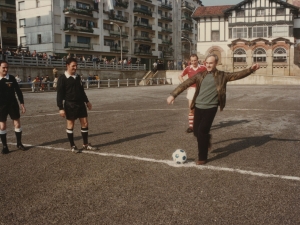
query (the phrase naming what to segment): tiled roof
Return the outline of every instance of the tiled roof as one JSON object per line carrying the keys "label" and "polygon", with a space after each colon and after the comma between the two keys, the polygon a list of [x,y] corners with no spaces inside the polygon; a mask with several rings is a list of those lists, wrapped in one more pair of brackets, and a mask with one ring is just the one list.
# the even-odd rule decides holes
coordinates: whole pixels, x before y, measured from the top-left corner
{"label": "tiled roof", "polygon": [[209,6],[203,7],[201,6],[196,9],[192,16],[194,18],[206,17],[211,16],[222,16],[224,15],[224,11],[234,6],[235,5],[223,5],[219,6]]}

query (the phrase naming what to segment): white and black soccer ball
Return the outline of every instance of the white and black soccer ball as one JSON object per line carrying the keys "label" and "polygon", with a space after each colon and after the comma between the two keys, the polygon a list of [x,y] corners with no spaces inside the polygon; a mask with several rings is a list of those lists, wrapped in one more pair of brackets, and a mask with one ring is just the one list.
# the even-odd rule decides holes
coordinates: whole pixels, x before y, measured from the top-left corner
{"label": "white and black soccer ball", "polygon": [[177,163],[177,164],[181,164],[185,163],[187,159],[187,155],[185,151],[181,149],[177,149],[177,151],[176,149],[172,155],[173,161]]}

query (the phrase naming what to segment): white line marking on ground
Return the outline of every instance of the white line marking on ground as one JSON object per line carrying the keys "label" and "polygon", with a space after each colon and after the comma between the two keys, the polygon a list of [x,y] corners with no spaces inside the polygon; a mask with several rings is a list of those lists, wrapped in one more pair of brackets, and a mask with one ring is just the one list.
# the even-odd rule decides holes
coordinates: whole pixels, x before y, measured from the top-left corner
{"label": "white line marking on ground", "polygon": [[[119,112],[138,112],[157,111],[175,111],[182,110],[186,110],[189,108],[171,108],[169,109],[150,109],[132,110],[106,110],[92,111],[88,111],[88,113],[102,113]],[[299,112],[299,110],[285,110],[259,109],[250,109],[230,108],[226,108],[227,111],[254,111],[273,112]],[[43,114],[27,116],[22,116],[23,118],[34,117],[54,116],[56,116],[60,114],[58,113],[54,113],[52,114]]]}
{"label": "white line marking on ground", "polygon": [[[231,172],[248,175],[269,178],[275,178],[289,180],[300,181],[300,177],[293,176],[279,175],[262,173],[238,169],[222,167],[212,166],[207,165],[197,166],[194,162],[190,162],[183,164],[177,164],[175,163],[171,160],[158,160],[149,158],[145,158],[136,156],[125,155],[109,153],[103,153],[95,151],[82,151],[82,153],[86,154],[90,154],[103,156],[108,157],[115,157],[119,158],[132,159],[142,161],[157,163],[165,164],[171,166],[171,167],[175,167],[194,168],[202,170],[209,170],[220,171]],[[70,149],[59,148],[55,147],[47,146],[41,146],[28,144],[24,144],[24,146],[41,148],[46,149],[64,151],[68,151],[71,153]],[[16,145],[16,143],[7,143],[11,145]]]}

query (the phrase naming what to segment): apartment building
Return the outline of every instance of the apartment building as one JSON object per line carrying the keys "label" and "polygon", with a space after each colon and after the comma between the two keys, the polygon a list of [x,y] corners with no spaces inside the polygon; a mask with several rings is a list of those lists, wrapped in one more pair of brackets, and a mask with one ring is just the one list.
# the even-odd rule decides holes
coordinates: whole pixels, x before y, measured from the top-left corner
{"label": "apartment building", "polygon": [[20,0],[16,0],[17,16],[18,43],[23,45],[29,47],[30,51],[45,52],[58,55],[70,54],[83,55],[87,58],[95,56],[106,57],[107,59],[116,58],[117,60],[126,58],[130,59],[134,62],[138,59],[149,67],[152,65],[153,61],[158,59],[165,60],[177,60],[187,58],[189,54],[196,52],[197,27],[196,23],[191,16],[196,7],[201,6],[201,1],[197,0],[133,0],[129,1],[119,0],[66,0],[62,1],[56,0],[34,0],[30,1]]}
{"label": "apartment building", "polygon": [[17,36],[16,21],[16,17],[15,0],[0,0],[0,47],[4,47],[2,48],[4,49],[17,46]]}

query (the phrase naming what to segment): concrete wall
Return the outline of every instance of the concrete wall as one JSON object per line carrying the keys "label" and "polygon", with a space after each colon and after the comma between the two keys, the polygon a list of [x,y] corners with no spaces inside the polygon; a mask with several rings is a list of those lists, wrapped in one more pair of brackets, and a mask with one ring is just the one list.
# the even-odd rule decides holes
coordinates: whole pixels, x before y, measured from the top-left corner
{"label": "concrete wall", "polygon": [[[123,70],[125,71],[113,70],[106,70],[86,69],[79,69],[78,68],[77,73],[83,76],[85,80],[89,75],[98,75],[100,79],[117,79],[136,78],[140,79],[143,78],[148,71],[131,71]],[[30,75],[33,78],[39,75],[40,76],[44,76],[48,75],[49,76],[51,81],[53,80],[53,68],[49,68],[29,67],[24,67],[10,66],[9,69],[9,74],[14,75],[19,75],[22,80],[23,81],[27,81],[27,77]],[[65,69],[61,68],[58,68],[58,73],[59,75],[64,73]]]}

